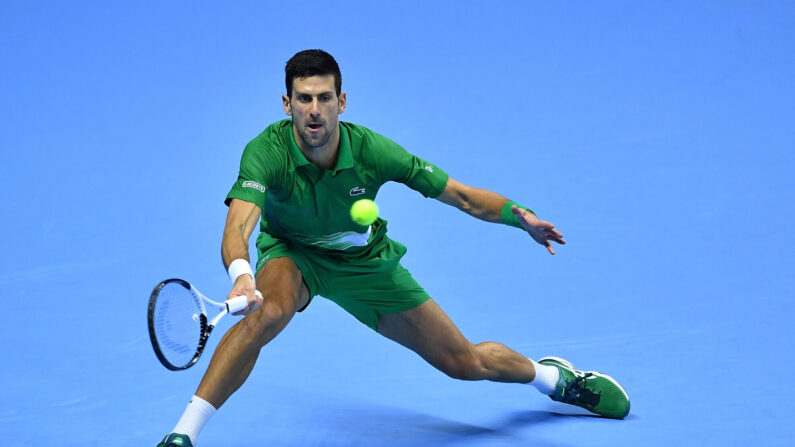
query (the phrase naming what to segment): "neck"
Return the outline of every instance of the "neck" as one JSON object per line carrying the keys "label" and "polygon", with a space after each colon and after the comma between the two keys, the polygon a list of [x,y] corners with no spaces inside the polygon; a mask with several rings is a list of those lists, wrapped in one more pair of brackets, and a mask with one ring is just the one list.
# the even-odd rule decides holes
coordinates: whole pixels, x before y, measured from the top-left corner
{"label": "neck", "polygon": [[325,170],[333,168],[336,164],[338,156],[339,150],[340,135],[339,128],[335,129],[333,134],[325,145],[314,147],[307,145],[300,135],[295,127],[293,127],[293,136],[299,148],[308,161],[314,164],[320,169]]}

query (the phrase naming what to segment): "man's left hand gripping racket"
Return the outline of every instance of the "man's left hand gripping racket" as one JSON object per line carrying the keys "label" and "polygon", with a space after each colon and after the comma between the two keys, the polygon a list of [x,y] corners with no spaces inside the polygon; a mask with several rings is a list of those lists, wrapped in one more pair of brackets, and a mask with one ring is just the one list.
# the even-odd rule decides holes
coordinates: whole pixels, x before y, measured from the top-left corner
{"label": "man's left hand gripping racket", "polygon": [[[168,279],[155,287],[150,297],[148,311],[148,327],[152,346],[159,361],[168,369],[173,371],[184,370],[194,365],[201,355],[211,332],[218,322],[224,315],[245,309],[248,304],[246,295],[233,298],[223,303],[210,300],[189,283],[180,279]],[[209,323],[205,304],[222,309]]]}

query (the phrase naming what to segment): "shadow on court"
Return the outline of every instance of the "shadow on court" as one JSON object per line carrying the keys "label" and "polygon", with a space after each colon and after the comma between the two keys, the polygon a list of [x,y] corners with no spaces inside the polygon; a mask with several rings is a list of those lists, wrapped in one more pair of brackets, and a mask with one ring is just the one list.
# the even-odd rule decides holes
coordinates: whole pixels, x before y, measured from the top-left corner
{"label": "shadow on court", "polygon": [[[504,446],[534,445],[539,446],[564,446],[569,445],[527,435],[534,425],[563,423],[572,416],[545,411],[526,411],[510,413],[492,424],[474,424],[446,419],[424,413],[398,408],[383,407],[379,408],[367,404],[354,407],[336,406],[310,410],[304,418],[304,430],[286,430],[278,433],[270,431],[268,440],[260,438],[254,445],[271,445],[276,438],[282,446],[298,445],[331,446],[434,446],[475,445]],[[232,446],[252,446],[251,439],[224,444]]]}

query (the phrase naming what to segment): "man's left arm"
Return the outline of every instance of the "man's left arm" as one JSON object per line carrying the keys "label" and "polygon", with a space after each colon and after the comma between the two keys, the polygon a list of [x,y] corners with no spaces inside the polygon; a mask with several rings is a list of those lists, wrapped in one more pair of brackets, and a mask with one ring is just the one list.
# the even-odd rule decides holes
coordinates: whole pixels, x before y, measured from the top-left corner
{"label": "man's left arm", "polygon": [[552,241],[561,244],[565,244],[562,234],[556,230],[552,223],[538,219],[533,212],[513,204],[506,198],[494,192],[465,185],[451,178],[448,178],[445,188],[437,200],[457,208],[464,212],[484,221],[496,223],[508,223],[505,219],[510,219],[511,214],[516,217],[520,226],[538,243],[545,246],[551,255],[555,255],[554,250],[551,245]]}

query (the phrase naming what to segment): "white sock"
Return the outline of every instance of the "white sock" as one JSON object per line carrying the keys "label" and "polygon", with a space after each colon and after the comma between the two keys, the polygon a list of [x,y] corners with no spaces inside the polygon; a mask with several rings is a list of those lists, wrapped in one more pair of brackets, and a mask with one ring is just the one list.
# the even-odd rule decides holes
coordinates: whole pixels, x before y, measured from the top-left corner
{"label": "white sock", "polygon": [[183,434],[188,436],[193,444],[195,445],[199,433],[208,420],[213,416],[216,410],[211,404],[199,397],[194,395],[188,405],[185,411],[173,431],[173,433]]}
{"label": "white sock", "polygon": [[554,393],[558,381],[560,376],[560,373],[558,367],[540,364],[530,359],[536,371],[536,377],[530,384],[537,388],[542,393],[546,395],[550,395]]}

